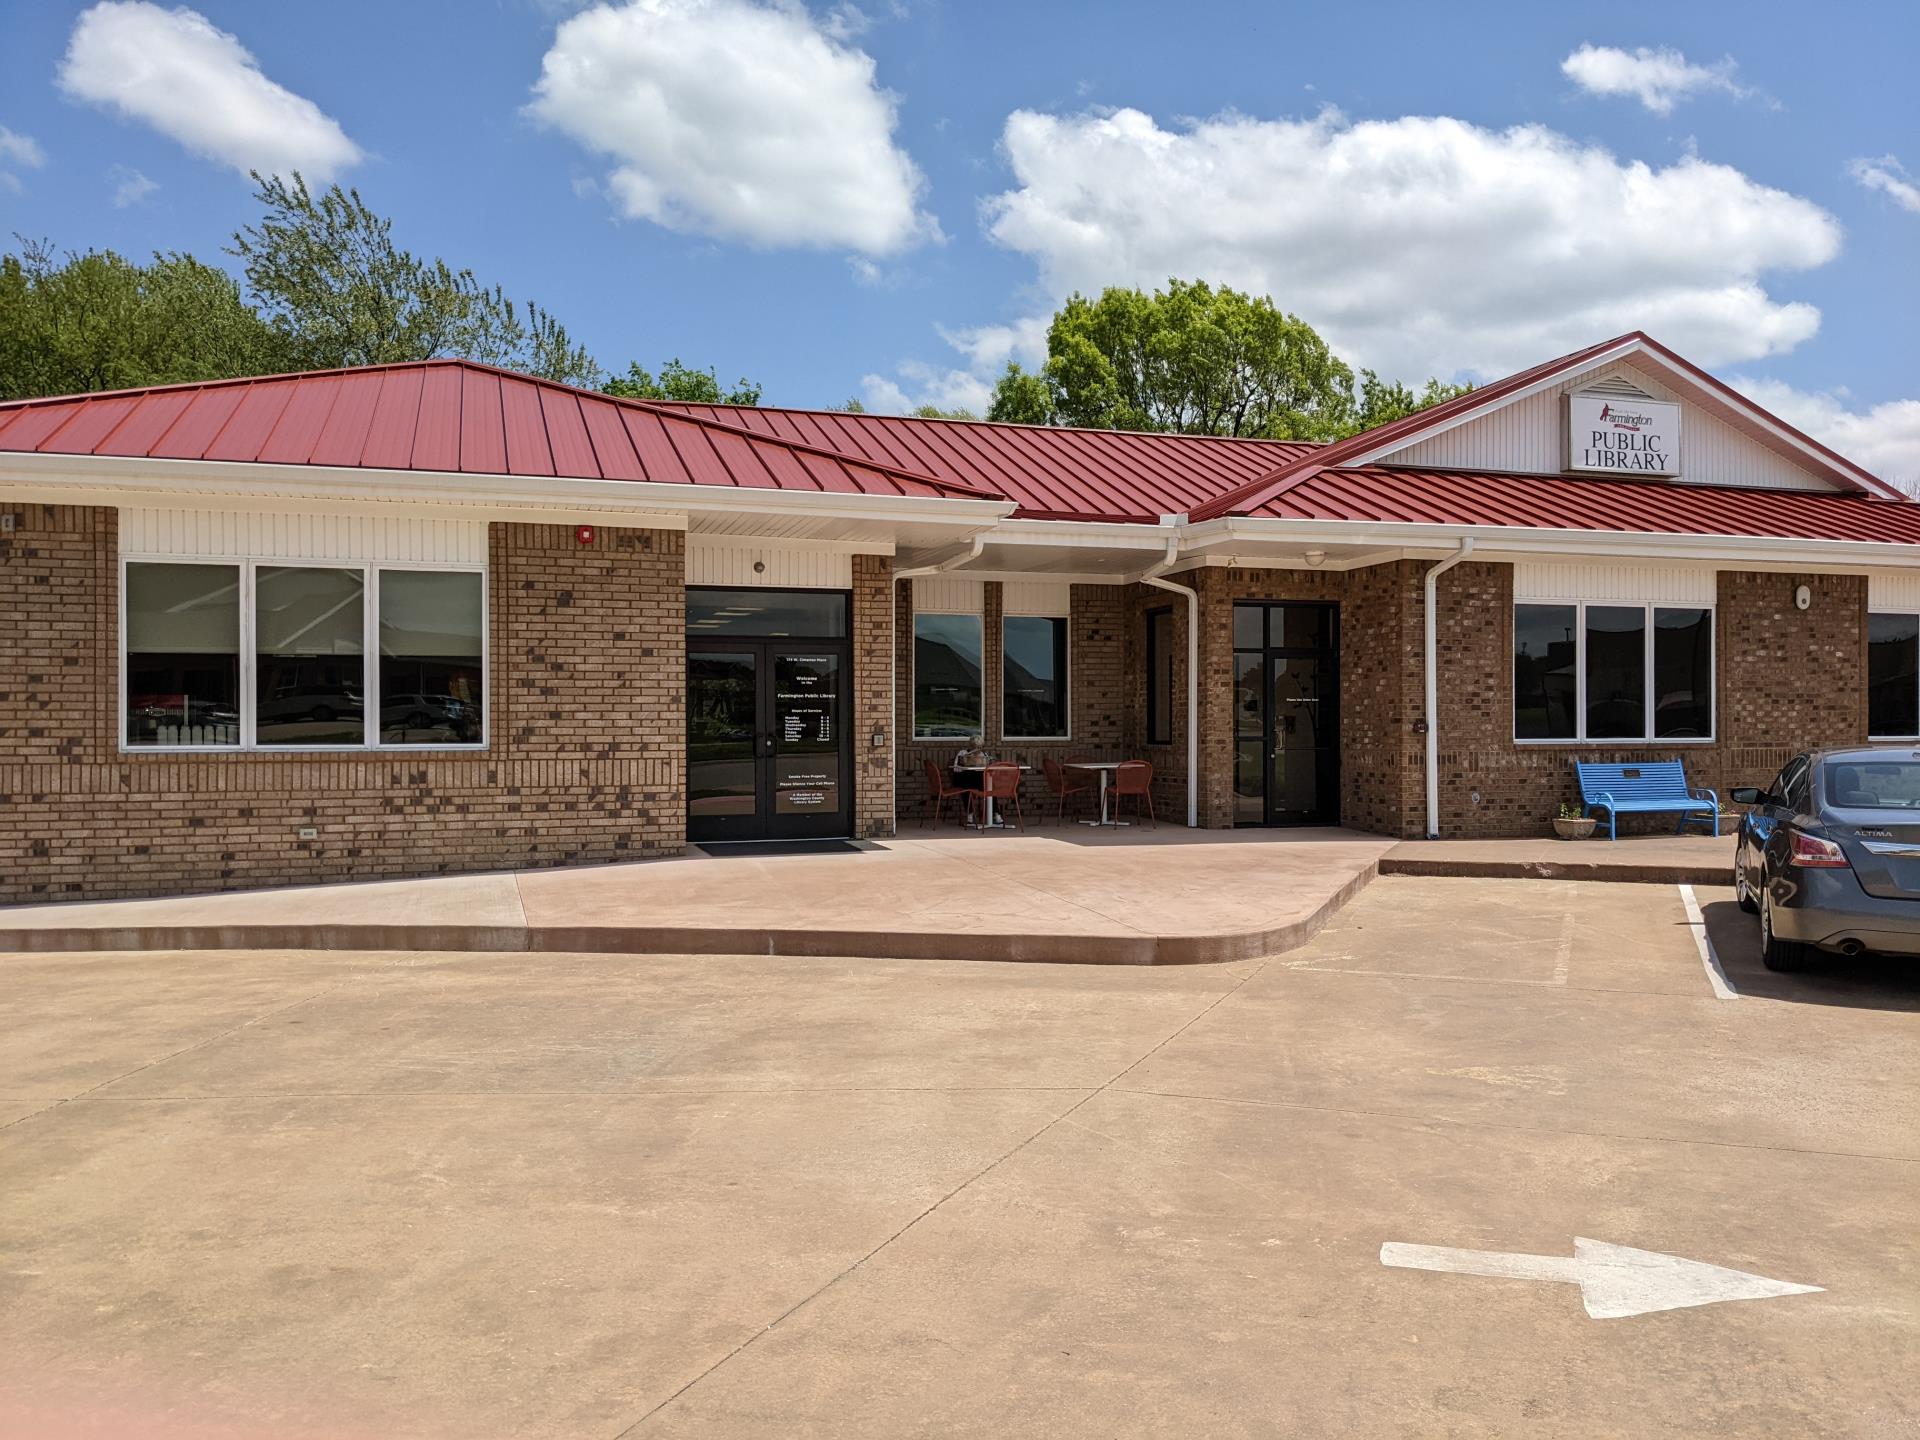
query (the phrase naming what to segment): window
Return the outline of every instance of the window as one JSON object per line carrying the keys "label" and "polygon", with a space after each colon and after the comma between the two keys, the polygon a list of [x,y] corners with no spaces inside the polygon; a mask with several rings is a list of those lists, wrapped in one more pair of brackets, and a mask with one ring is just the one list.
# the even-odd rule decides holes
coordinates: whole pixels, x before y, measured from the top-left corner
{"label": "window", "polygon": [[256,686],[253,710],[257,744],[297,747],[357,745],[365,742],[365,665],[364,572],[355,568],[303,567],[259,567],[255,580],[256,642]]}
{"label": "window", "polygon": [[982,620],[978,614],[916,613],[914,617],[914,652],[913,727],[915,738],[971,738],[984,733]]}
{"label": "window", "polygon": [[1068,621],[1065,617],[1010,615],[1003,619],[1002,737],[1025,739],[1066,739],[1069,733],[1068,692]]}
{"label": "window", "polygon": [[1869,615],[1868,658],[1868,729],[1871,737],[1912,738],[1920,735],[1920,615],[1893,613],[1873,613]]}
{"label": "window", "polygon": [[1705,740],[1713,738],[1713,610],[1708,607],[1597,603],[1517,603],[1514,624],[1514,735],[1519,740],[1600,741]]}
{"label": "window", "polygon": [[127,747],[308,749],[479,746],[485,741],[485,578],[479,570],[338,564],[240,561],[214,564],[129,559],[124,568],[124,742]]}
{"label": "window", "polygon": [[124,627],[126,655],[123,689],[126,743],[130,747],[238,746],[240,739],[240,567],[232,564],[137,563],[126,566]]}
{"label": "window", "polygon": [[382,569],[379,576],[379,740],[386,745],[478,744],[482,737],[483,589],[479,573]]}
{"label": "window", "polygon": [[1148,611],[1146,617],[1146,729],[1148,744],[1171,744],[1172,738],[1173,681],[1173,611],[1169,606]]}
{"label": "window", "polygon": [[733,634],[758,637],[844,638],[848,633],[847,597],[844,592],[698,588],[687,590],[686,602],[688,633],[703,638],[721,638]]}

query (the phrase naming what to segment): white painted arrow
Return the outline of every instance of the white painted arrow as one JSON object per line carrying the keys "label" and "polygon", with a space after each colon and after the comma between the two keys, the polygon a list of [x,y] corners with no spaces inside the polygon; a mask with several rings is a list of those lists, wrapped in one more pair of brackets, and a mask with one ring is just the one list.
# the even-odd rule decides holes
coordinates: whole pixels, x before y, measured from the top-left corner
{"label": "white painted arrow", "polygon": [[1770,1298],[1821,1291],[1822,1287],[1790,1283],[1679,1257],[1577,1237],[1571,1258],[1395,1243],[1382,1244],[1380,1256],[1383,1265],[1448,1273],[1577,1284],[1590,1318],[1615,1318],[1730,1301]]}

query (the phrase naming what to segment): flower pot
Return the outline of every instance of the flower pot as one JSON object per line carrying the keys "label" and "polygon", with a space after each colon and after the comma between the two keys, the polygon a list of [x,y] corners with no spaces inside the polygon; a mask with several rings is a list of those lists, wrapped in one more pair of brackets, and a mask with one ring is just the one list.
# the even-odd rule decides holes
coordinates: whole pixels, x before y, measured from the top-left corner
{"label": "flower pot", "polygon": [[1553,822],[1556,835],[1562,840],[1579,840],[1589,838],[1598,822],[1593,816],[1573,818],[1555,817]]}

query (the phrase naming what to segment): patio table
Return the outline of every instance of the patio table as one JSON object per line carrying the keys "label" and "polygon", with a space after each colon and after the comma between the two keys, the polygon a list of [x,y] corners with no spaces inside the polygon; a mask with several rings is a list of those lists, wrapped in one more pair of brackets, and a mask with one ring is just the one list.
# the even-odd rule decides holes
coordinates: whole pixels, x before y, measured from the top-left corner
{"label": "patio table", "polygon": [[1082,820],[1078,822],[1084,825],[1124,828],[1132,823],[1109,817],[1109,779],[1116,774],[1122,762],[1093,762],[1077,761],[1063,763],[1063,768],[1098,773],[1099,784],[1100,818],[1096,820]]}
{"label": "patio table", "polygon": [[[956,776],[968,777],[972,788],[984,790],[984,775],[987,765],[965,765],[955,764],[950,768]],[[964,822],[972,828],[1004,828],[1004,823],[998,818],[992,797],[983,797],[985,815],[984,822],[977,824],[971,821]],[[1021,763],[1018,768],[1023,775],[1030,773],[1031,767]],[[1014,762],[992,762],[1002,764],[1010,764]]]}

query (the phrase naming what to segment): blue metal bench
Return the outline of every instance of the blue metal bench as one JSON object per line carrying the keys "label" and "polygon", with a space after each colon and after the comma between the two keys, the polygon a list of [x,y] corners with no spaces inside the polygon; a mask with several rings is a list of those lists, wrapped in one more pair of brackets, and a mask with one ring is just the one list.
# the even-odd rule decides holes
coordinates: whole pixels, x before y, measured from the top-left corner
{"label": "blue metal bench", "polygon": [[1717,796],[1713,790],[1688,787],[1683,764],[1679,760],[1618,764],[1574,762],[1583,805],[1587,811],[1605,810],[1609,823],[1609,840],[1617,839],[1617,816],[1636,813],[1680,813],[1676,834],[1682,833],[1691,819],[1708,820],[1713,835],[1719,834],[1719,810]]}

